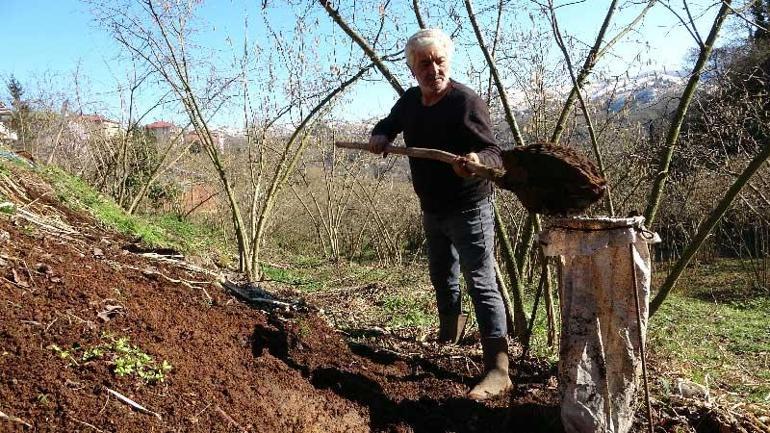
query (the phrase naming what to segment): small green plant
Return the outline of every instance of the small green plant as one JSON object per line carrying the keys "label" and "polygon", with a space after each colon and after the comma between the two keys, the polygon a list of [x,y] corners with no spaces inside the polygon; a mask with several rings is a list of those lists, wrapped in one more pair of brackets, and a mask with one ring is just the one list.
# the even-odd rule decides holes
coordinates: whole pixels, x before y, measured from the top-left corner
{"label": "small green plant", "polygon": [[44,406],[49,406],[47,405],[51,402],[48,395],[44,393],[41,393],[36,396],[36,401],[37,399],[38,403]]}
{"label": "small green plant", "polygon": [[305,338],[309,336],[310,336],[311,332],[310,326],[308,322],[305,320],[299,320],[298,325],[298,334],[301,338]]}
{"label": "small green plant", "polygon": [[1,203],[0,204],[0,213],[11,215],[15,214],[16,212],[16,207],[13,203],[9,202],[3,202]]}
{"label": "small green plant", "polygon": [[164,360],[158,364],[153,357],[142,350],[138,347],[131,344],[129,337],[121,337],[117,338],[107,332],[101,337],[109,343],[83,348],[75,344],[71,350],[66,350],[54,344],[49,346],[61,359],[70,359],[72,363],[77,364],[76,359],[73,355],[79,353],[79,361],[88,362],[99,360],[103,360],[112,366],[112,371],[118,376],[136,376],[148,383],[163,382],[167,373],[174,369],[168,361]]}
{"label": "small green plant", "polygon": [[122,337],[113,341],[112,349],[115,355],[113,361],[113,370],[117,376],[128,376],[135,375],[148,382],[163,382],[165,378],[165,374],[172,370],[172,366],[168,361],[164,360],[158,366],[152,357],[136,346],[131,345],[128,337]]}
{"label": "small green plant", "polygon": [[72,357],[71,352],[67,350],[63,349],[59,346],[55,344],[52,344],[48,346],[48,348],[55,352],[57,356],[58,356],[62,359],[67,359]]}
{"label": "small green plant", "polygon": [[102,357],[108,348],[101,346],[96,346],[85,350],[81,358],[82,362],[87,362],[94,359],[98,359]]}

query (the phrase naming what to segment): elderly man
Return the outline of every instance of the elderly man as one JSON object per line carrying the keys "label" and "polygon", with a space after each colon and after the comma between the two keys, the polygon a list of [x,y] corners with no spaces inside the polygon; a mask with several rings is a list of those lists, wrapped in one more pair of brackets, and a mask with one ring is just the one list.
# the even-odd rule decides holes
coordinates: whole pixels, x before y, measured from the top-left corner
{"label": "elderly man", "polygon": [[435,289],[440,322],[439,340],[456,343],[461,337],[466,317],[462,314],[459,275],[462,269],[474,307],[481,334],[485,372],[481,381],[469,392],[469,397],[480,400],[501,394],[510,388],[506,322],[504,304],[496,283],[493,252],[494,244],[494,224],[492,200],[492,186],[489,182],[471,175],[464,166],[470,160],[492,166],[501,166],[501,151],[491,132],[488,110],[484,102],[470,88],[450,79],[450,66],[453,44],[450,38],[439,29],[426,29],[418,32],[409,39],[406,46],[407,64],[419,85],[406,91],[396,103],[387,117],[378,122],[372,132],[368,147],[372,153],[381,153],[402,131],[406,146],[440,149],[460,155],[451,166],[437,161],[409,158],[413,184],[421,205],[428,252],[430,276]]}

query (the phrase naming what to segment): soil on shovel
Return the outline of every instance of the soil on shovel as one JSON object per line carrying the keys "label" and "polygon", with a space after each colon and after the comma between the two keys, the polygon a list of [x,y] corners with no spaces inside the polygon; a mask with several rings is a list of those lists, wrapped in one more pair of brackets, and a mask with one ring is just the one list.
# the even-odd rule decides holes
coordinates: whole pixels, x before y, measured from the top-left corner
{"label": "soil on shovel", "polygon": [[[57,230],[17,214],[0,219],[0,431],[77,432],[353,432],[560,432],[555,370],[546,362],[512,356],[512,376],[516,384],[512,394],[482,403],[464,398],[479,372],[480,357],[471,336],[451,353],[432,343],[401,341],[393,333],[350,342],[330,327],[313,305],[245,304],[211,281],[214,276],[127,252],[122,246],[131,243],[125,238],[98,228],[98,223],[87,216],[61,208],[46,195],[25,184],[31,199],[39,199],[27,210],[67,224],[68,230]],[[126,361],[128,354],[138,354],[131,363]],[[398,343],[401,351],[388,349]],[[675,429],[677,421],[665,425]]]}

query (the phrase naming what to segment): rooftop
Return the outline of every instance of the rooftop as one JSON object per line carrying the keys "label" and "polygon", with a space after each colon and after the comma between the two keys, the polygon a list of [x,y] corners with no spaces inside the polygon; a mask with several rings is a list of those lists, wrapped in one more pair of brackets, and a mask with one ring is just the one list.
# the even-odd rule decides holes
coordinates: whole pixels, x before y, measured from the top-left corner
{"label": "rooftop", "polygon": [[177,127],[172,123],[171,123],[164,121],[156,121],[145,126],[146,129],[155,129],[172,128]]}

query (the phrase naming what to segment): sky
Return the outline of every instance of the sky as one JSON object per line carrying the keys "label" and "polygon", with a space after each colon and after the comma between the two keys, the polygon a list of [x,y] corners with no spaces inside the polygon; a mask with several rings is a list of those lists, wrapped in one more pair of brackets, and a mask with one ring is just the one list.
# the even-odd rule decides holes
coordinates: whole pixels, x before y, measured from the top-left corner
{"label": "sky", "polygon": [[[84,81],[80,85],[91,99],[105,99],[108,112],[117,110],[113,91],[117,78],[122,76],[125,66],[118,57],[118,49],[108,34],[94,24],[87,4],[78,0],[0,0],[0,16],[4,17],[0,30],[0,78],[4,81],[13,75],[28,88],[34,87],[36,78],[47,74],[56,76],[56,84],[62,88],[72,87],[74,71],[79,70]],[[675,17],[663,7],[655,7],[648,15],[643,26],[639,31],[628,36],[627,41],[642,39],[651,47],[645,54],[650,70],[684,70],[686,55],[695,45],[691,38],[676,22]],[[252,8],[258,1],[217,0],[207,2],[204,6],[207,30],[200,35],[207,46],[225,45],[227,36],[240,37],[245,5]],[[609,0],[564,1],[560,4],[568,4],[558,10],[561,29],[566,34],[573,35],[586,42],[591,42],[602,20]],[[341,108],[341,116],[352,121],[385,115],[398,96],[385,84],[370,81],[357,85],[351,97],[357,103]],[[616,61],[634,56],[640,52],[640,44],[628,42],[618,48]],[[285,8],[273,7],[269,13],[269,20],[279,28],[283,21],[293,19]],[[330,32],[333,25],[327,17],[321,15],[321,19],[311,24],[318,32]],[[715,12],[712,7],[697,22],[705,36]],[[628,22],[639,9],[624,8],[616,17],[616,22]],[[152,115],[150,121],[174,115],[160,110]],[[464,70],[463,56],[456,56],[455,71]],[[418,30],[414,23],[411,28],[401,29],[406,35]],[[396,65],[395,69],[406,75],[407,67]],[[251,23],[252,28],[261,26],[258,19]],[[410,3],[405,0],[395,0],[393,4]],[[3,87],[1,100],[7,100]],[[331,47],[319,47],[322,53]]]}

